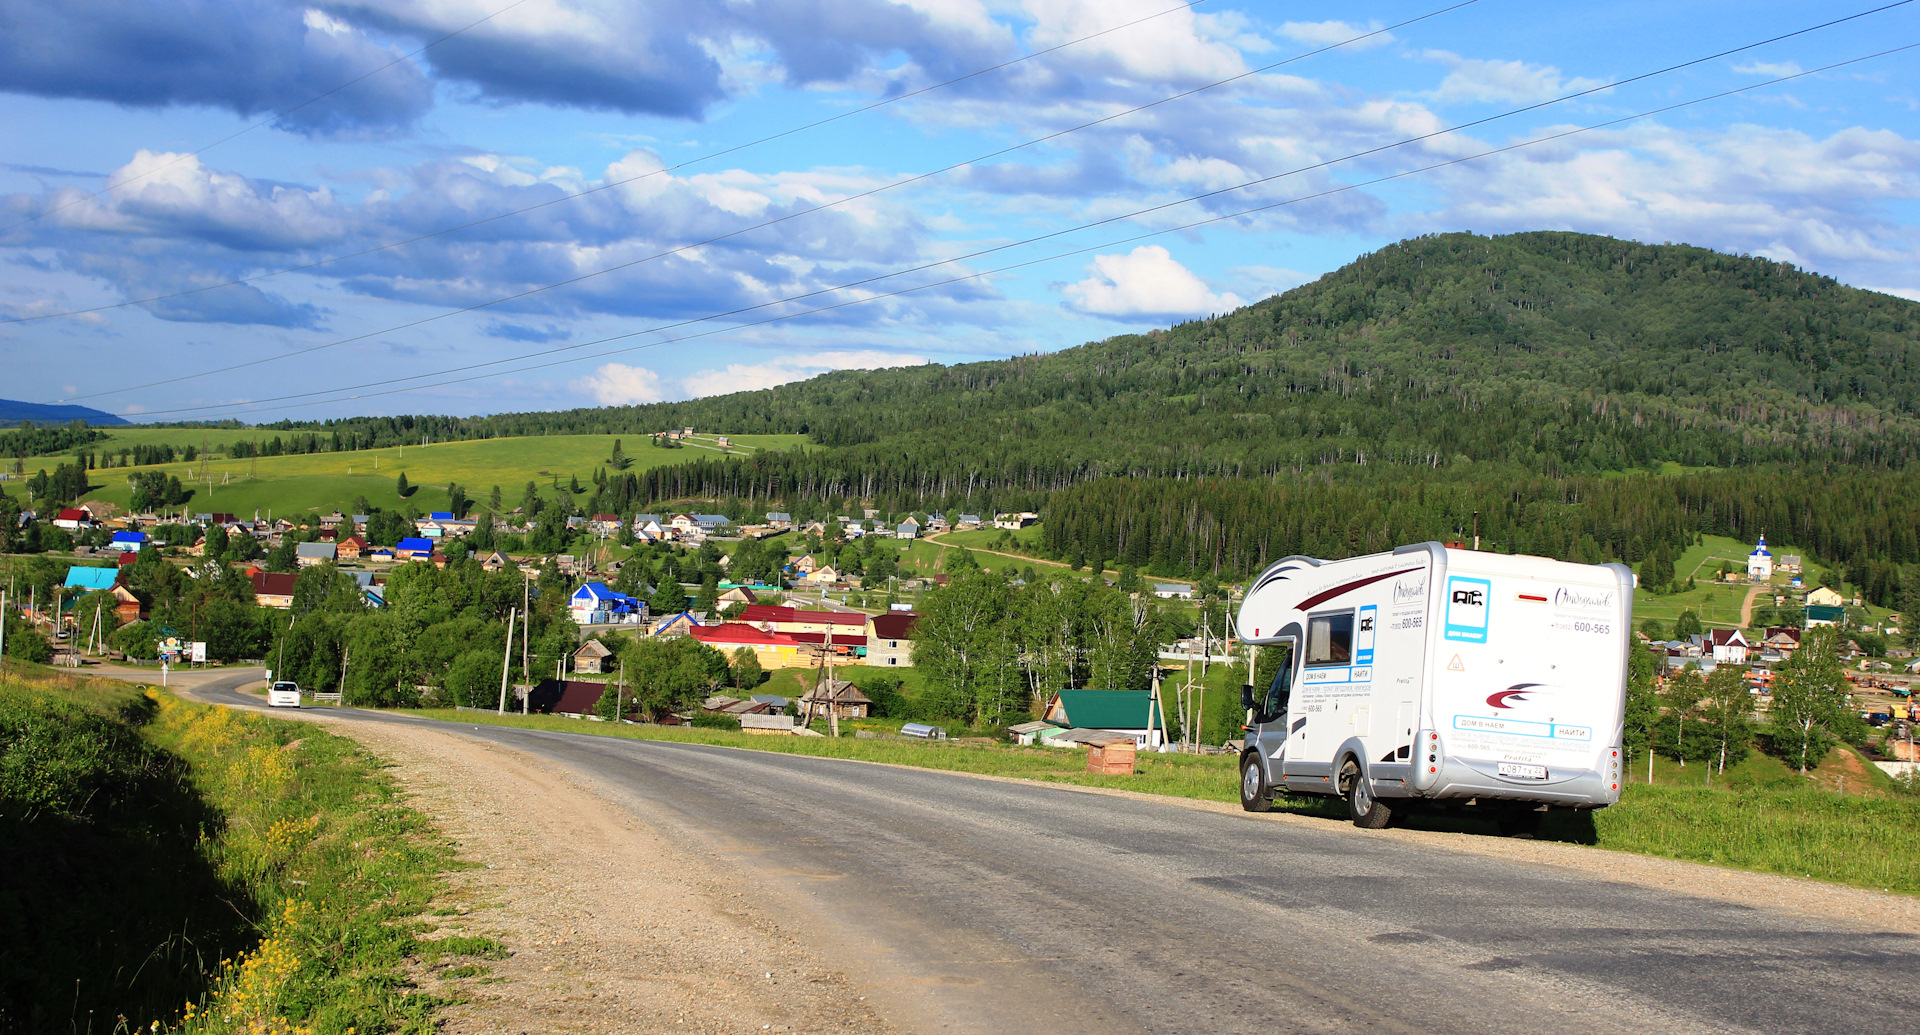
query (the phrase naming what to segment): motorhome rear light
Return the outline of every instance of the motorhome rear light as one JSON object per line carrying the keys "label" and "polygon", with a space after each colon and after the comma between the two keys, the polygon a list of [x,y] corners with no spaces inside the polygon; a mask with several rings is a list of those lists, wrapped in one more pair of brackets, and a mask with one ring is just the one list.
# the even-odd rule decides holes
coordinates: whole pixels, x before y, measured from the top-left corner
{"label": "motorhome rear light", "polygon": [[1430,733],[1430,739],[1437,741],[1437,733]]}

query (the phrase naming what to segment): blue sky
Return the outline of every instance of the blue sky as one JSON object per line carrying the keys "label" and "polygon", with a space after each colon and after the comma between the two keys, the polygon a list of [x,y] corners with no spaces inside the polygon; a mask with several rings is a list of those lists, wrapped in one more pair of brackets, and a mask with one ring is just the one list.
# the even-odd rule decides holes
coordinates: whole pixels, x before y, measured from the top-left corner
{"label": "blue sky", "polygon": [[[278,3],[273,0],[0,0],[0,233],[0,397],[80,402],[140,419],[302,419],[370,413],[482,413],[682,398],[767,386],[837,368],[964,361],[1051,350],[1232,308],[1310,280],[1386,243],[1423,232],[1569,229],[1773,256],[1854,284],[1920,299],[1920,62],[1912,50],[1384,183],[1366,181],[1920,42],[1920,2],[1633,83],[1626,79],[1880,6],[1774,2],[1574,4],[1485,0],[983,162],[979,157],[1450,7],[1452,3],[1205,2],[1166,14],[1178,0],[539,0]],[[995,72],[715,159],[703,156],[1140,19],[1148,19]],[[1140,216],[1136,213],[1599,86],[1588,96]],[[355,257],[339,258],[619,181],[630,181],[516,216]],[[1129,241],[1255,206],[1261,213]],[[896,188],[887,184],[959,163],[964,167]],[[838,304],[921,284],[927,289],[845,306]],[[276,122],[233,134],[326,93]],[[690,322],[755,306],[750,317]]]}

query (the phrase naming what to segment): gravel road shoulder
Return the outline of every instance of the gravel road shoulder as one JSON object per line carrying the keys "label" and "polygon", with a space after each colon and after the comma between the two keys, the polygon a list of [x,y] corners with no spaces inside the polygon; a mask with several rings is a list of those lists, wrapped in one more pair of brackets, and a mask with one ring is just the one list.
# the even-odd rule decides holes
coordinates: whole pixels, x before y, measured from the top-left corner
{"label": "gravel road shoulder", "polygon": [[460,934],[493,936],[512,953],[481,976],[446,982],[467,998],[441,1015],[440,1031],[451,1033],[860,1031],[897,1031],[839,960],[828,935],[803,928],[775,891],[691,846],[670,843],[644,821],[562,770],[518,751],[427,727],[355,722],[312,709],[299,715],[352,738],[391,763],[390,773],[474,865],[453,875],[449,906],[464,911],[459,916],[426,918],[443,924],[438,936]]}

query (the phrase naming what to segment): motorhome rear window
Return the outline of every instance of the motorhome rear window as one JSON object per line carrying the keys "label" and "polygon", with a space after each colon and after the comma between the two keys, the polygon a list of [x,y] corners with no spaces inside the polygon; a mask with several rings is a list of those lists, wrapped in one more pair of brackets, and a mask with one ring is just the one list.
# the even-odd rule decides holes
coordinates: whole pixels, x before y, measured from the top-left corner
{"label": "motorhome rear window", "polygon": [[1305,660],[1306,666],[1337,665],[1351,664],[1352,659],[1354,613],[1350,610],[1309,616]]}

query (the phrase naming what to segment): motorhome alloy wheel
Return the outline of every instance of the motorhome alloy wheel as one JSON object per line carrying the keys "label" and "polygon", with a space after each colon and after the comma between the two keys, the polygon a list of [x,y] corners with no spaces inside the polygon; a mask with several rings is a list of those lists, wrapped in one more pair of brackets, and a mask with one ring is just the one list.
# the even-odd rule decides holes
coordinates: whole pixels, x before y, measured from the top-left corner
{"label": "motorhome alloy wheel", "polygon": [[1350,755],[1341,768],[1341,784],[1346,788],[1352,821],[1359,827],[1369,829],[1379,829],[1387,826],[1391,819],[1391,810],[1372,795],[1371,790],[1356,761]]}

